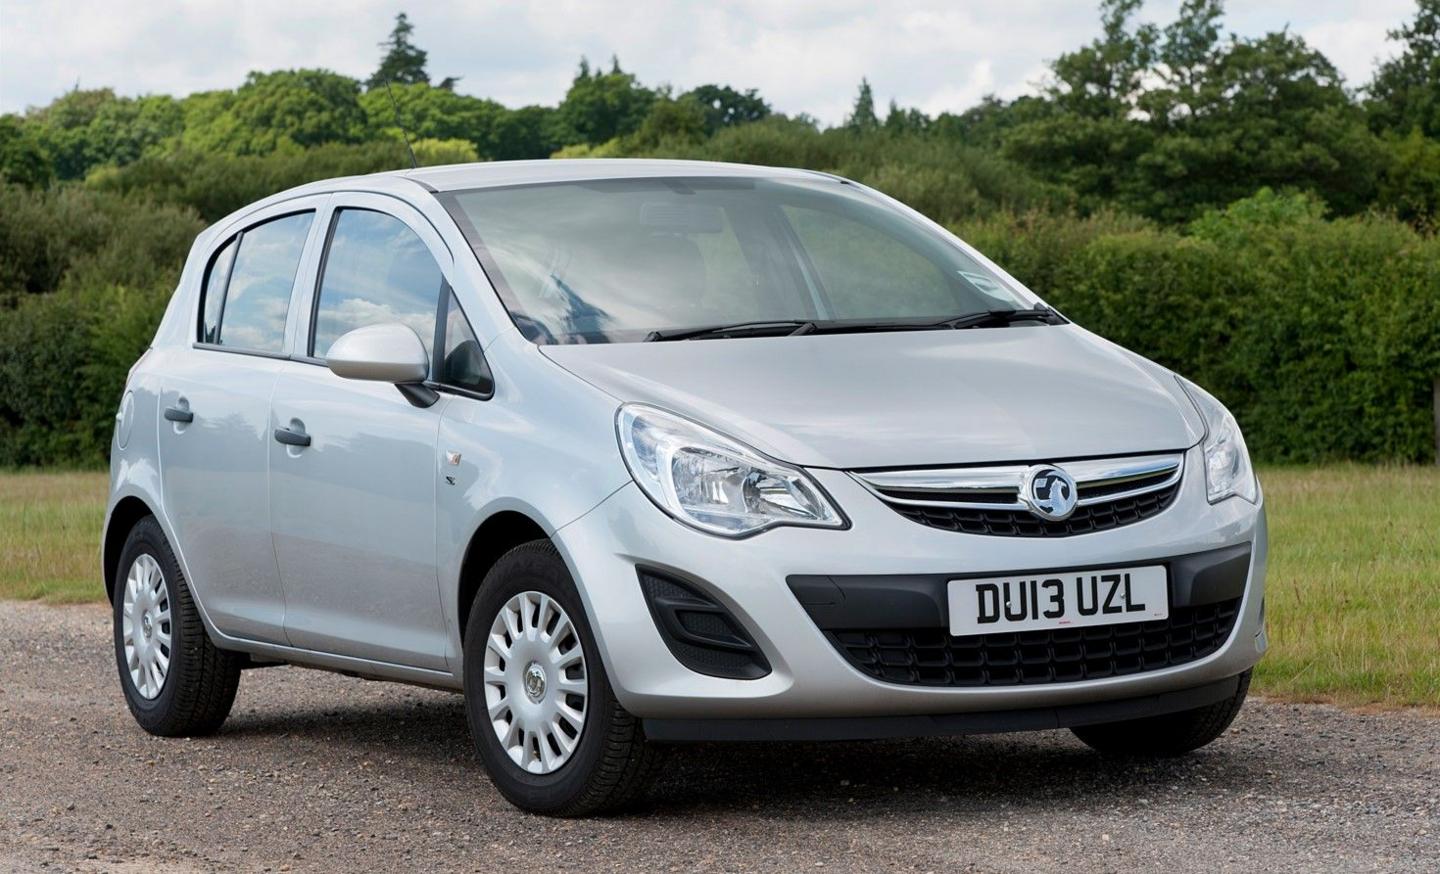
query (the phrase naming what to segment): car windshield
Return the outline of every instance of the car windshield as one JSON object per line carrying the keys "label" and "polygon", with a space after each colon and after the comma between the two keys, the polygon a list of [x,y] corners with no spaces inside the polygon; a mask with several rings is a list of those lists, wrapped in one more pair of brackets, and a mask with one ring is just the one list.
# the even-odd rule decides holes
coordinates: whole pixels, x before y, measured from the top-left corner
{"label": "car windshield", "polygon": [[517,325],[529,339],[542,343],[634,342],[661,334],[717,326],[766,322],[869,323],[937,321],[979,311],[1026,308],[1034,304],[941,233],[852,185],[835,179],[691,177],[579,181],[460,191],[441,198],[468,238]]}

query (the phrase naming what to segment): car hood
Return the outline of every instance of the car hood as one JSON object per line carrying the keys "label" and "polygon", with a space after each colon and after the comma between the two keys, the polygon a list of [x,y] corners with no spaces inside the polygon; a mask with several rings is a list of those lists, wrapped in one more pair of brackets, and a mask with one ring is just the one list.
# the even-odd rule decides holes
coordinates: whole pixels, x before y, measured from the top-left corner
{"label": "car hood", "polygon": [[623,401],[645,402],[686,415],[778,458],[801,465],[844,469],[1046,460],[1184,449],[1203,438],[1203,423],[1168,371],[1072,325],[823,335],[540,347],[546,356],[571,373]]}

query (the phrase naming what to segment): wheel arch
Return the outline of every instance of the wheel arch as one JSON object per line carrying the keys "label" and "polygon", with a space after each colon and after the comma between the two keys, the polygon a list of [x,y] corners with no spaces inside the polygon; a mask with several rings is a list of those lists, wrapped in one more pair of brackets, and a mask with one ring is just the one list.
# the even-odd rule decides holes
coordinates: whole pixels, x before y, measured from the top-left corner
{"label": "wheel arch", "polygon": [[118,573],[118,563],[129,533],[142,518],[155,515],[148,503],[140,497],[129,495],[119,500],[110,513],[106,524],[102,544],[102,569],[107,601],[113,601],[114,590]]}
{"label": "wheel arch", "polygon": [[527,542],[550,539],[547,530],[532,516],[519,510],[505,509],[494,513],[485,519],[471,536],[462,559],[456,602],[456,620],[462,649],[464,642],[464,631],[472,605],[488,572],[503,555],[515,547]]}

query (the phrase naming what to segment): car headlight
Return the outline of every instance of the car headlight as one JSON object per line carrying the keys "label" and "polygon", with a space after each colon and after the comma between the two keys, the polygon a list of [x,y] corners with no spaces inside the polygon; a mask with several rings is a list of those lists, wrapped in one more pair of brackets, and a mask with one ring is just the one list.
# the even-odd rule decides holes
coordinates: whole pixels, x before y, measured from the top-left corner
{"label": "car headlight", "polygon": [[682,522],[712,534],[737,538],[779,525],[843,528],[847,523],[816,482],[803,470],[763,456],[759,452],[687,419],[652,407],[627,403],[617,413],[617,430],[622,454],[634,480],[659,507]]}
{"label": "car headlight", "polygon": [[1258,484],[1241,431],[1232,414],[1213,396],[1190,381],[1178,376],[1178,381],[1204,420],[1206,429],[1203,447],[1208,501],[1213,504],[1232,496],[1238,496],[1252,503],[1258,501]]}

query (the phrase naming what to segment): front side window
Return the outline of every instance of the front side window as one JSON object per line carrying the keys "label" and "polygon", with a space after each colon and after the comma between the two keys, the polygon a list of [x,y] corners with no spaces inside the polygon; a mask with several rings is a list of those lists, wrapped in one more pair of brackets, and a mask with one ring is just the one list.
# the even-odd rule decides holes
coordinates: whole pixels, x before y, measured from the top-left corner
{"label": "front side window", "polygon": [[334,341],[351,330],[373,324],[400,323],[415,329],[429,353],[433,349],[438,298],[445,279],[428,248],[413,230],[394,216],[366,209],[344,209],[337,213],[321,276],[310,355],[323,358]]}
{"label": "front side window", "polygon": [[1030,307],[1033,303],[943,234],[854,186],[830,179],[696,177],[619,179],[536,184],[448,193],[440,198],[470,241],[515,322],[530,339],[544,343],[630,342],[661,333],[718,325],[784,320],[828,322],[941,320],[985,310]]}
{"label": "front side window", "polygon": [[314,213],[305,212],[274,219],[245,230],[223,249],[213,261],[206,279],[199,339],[203,342],[249,351],[278,353],[283,350],[286,321],[295,277]]}

